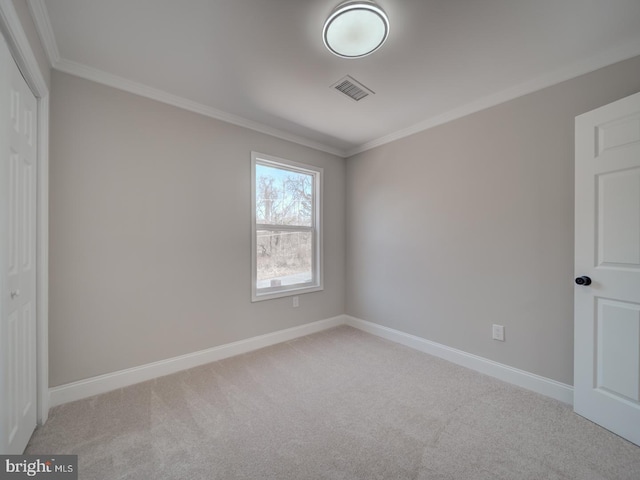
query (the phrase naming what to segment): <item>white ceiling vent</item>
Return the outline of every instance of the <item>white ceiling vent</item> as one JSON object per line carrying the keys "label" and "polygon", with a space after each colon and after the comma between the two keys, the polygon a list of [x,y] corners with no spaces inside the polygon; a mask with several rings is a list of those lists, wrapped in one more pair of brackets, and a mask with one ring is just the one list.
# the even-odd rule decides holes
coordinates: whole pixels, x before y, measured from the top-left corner
{"label": "white ceiling vent", "polygon": [[375,93],[360,83],[350,76],[347,75],[332,85],[331,87],[355,101],[359,101],[370,95],[374,95]]}

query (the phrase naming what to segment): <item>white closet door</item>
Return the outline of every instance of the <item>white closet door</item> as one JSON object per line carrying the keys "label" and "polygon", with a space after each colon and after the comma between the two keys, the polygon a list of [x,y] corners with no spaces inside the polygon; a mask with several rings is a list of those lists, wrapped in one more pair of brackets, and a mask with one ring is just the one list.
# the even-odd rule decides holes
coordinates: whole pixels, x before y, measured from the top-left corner
{"label": "white closet door", "polygon": [[36,387],[36,186],[37,171],[36,100],[15,63],[4,40],[0,34],[0,167],[0,314],[0,452],[7,454],[22,454],[36,425],[37,392]]}

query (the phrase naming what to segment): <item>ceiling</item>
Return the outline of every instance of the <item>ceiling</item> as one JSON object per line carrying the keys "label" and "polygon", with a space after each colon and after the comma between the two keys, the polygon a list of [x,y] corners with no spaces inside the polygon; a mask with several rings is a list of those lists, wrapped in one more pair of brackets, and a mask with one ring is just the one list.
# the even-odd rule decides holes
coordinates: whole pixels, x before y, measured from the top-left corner
{"label": "ceiling", "polygon": [[[30,7],[53,68],[345,157],[573,77],[640,54],[640,0],[376,0],[387,12],[391,24],[389,39],[379,51],[358,60],[335,57],[323,46],[321,31],[324,20],[339,0],[29,0]],[[330,87],[348,74],[376,93],[359,102],[353,101]]]}

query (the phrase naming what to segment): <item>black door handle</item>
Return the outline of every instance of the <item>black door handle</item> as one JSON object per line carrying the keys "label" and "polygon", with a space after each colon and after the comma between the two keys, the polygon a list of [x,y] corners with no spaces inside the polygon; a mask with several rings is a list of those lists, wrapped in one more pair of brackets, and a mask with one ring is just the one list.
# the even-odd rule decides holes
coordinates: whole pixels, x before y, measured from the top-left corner
{"label": "black door handle", "polygon": [[586,286],[590,285],[592,282],[589,276],[581,276],[581,277],[577,277],[575,280],[575,282],[577,285]]}

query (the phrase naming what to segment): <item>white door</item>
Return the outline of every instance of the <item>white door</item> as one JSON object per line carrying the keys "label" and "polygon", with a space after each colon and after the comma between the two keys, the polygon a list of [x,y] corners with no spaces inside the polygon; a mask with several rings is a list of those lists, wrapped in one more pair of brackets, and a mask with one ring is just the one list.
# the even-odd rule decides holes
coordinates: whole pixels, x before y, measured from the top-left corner
{"label": "white door", "polygon": [[35,273],[36,219],[36,100],[19,71],[1,34],[0,37],[0,269],[0,454],[22,454],[36,424],[37,391],[36,386],[36,278]]}
{"label": "white door", "polygon": [[575,305],[574,408],[576,412],[640,446],[640,93],[629,97],[576,117],[575,200]]}

